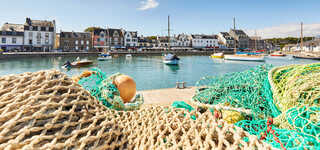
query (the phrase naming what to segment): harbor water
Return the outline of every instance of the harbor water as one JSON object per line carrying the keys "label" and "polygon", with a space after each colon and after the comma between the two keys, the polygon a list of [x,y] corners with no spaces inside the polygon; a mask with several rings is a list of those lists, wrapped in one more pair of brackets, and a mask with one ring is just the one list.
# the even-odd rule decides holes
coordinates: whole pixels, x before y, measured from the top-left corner
{"label": "harbor water", "polygon": [[33,72],[50,69],[56,69],[66,73],[69,77],[80,74],[83,71],[93,68],[98,68],[110,75],[118,72],[132,76],[136,82],[138,90],[158,89],[175,87],[176,82],[186,82],[188,86],[192,86],[203,77],[206,76],[222,75],[226,73],[243,71],[245,70],[264,63],[271,64],[275,66],[294,64],[304,64],[313,63],[318,61],[299,59],[294,59],[290,56],[282,58],[271,58],[267,57],[265,62],[228,61],[216,59],[215,61],[207,56],[180,56],[181,60],[179,66],[169,66],[162,63],[162,57],[158,56],[141,56],[129,58],[120,57],[105,61],[97,61],[97,57],[82,57],[94,61],[94,64],[88,67],[70,69],[70,71],[60,68],[67,60],[72,61],[76,59],[76,57],[53,57],[25,58],[0,60],[0,76],[12,74],[18,74],[26,72]]}

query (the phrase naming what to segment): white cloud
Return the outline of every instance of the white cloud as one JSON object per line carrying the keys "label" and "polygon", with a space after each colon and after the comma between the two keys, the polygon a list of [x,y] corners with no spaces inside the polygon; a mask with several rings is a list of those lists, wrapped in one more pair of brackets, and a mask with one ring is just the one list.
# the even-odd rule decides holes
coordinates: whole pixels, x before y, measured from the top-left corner
{"label": "white cloud", "polygon": [[141,1],[141,7],[137,9],[142,10],[146,10],[158,7],[159,5],[159,3],[155,0],[144,0],[146,1]]}
{"label": "white cloud", "polygon": [[[287,24],[276,26],[259,29],[256,30],[257,36],[261,36],[263,38],[283,37],[290,37],[288,36],[295,37],[300,37],[301,27],[302,26],[298,23],[296,24]],[[313,36],[320,35],[320,23],[315,23],[317,24],[304,24],[303,27],[303,35],[306,36]],[[255,34],[255,30],[253,30],[249,29],[251,30],[246,30],[247,34],[250,36],[254,36]]]}

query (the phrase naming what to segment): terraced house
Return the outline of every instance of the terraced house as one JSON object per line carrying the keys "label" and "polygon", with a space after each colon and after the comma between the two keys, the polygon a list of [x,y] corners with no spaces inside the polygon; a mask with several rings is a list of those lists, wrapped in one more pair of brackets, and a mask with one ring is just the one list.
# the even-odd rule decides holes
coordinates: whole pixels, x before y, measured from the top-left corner
{"label": "terraced house", "polygon": [[59,32],[61,33],[57,35],[57,40],[59,40],[58,45],[57,47],[63,51],[66,52],[87,52],[92,49],[92,42],[91,33],[89,32]]}
{"label": "terraced house", "polygon": [[0,49],[1,49],[8,52],[13,51],[23,51],[23,45],[24,45],[23,41],[24,37],[23,26],[22,24],[13,24],[5,23],[2,27],[0,31]]}
{"label": "terraced house", "polygon": [[51,21],[43,20],[31,20],[30,18],[26,18],[26,20],[24,24],[24,48],[28,51],[49,51],[53,49],[55,43],[56,29],[56,25],[55,20]]}
{"label": "terraced house", "polygon": [[240,49],[244,49],[249,48],[249,43],[250,39],[248,35],[242,30],[236,30],[238,29],[234,30],[232,28],[229,32],[230,35],[234,38],[236,43],[236,47]]}
{"label": "terraced house", "polygon": [[109,29],[95,28],[93,32],[93,47],[98,50],[101,51],[102,51],[109,48],[114,49],[126,48],[124,46],[124,35],[125,31],[122,29]]}

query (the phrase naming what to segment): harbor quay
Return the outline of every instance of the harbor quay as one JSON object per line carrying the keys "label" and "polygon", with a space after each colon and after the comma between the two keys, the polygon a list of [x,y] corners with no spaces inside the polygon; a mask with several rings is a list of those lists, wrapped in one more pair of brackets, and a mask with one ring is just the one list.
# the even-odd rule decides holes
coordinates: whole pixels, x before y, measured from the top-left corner
{"label": "harbor quay", "polygon": [[[97,56],[102,53],[100,52],[12,52],[8,53],[0,53],[0,59],[18,58],[35,57],[52,57],[71,56],[78,56],[82,57],[91,56]],[[116,51],[110,52],[110,55],[114,56],[115,55],[121,56],[125,55],[130,54],[134,56],[160,56],[164,54],[165,53],[175,53],[176,55],[183,56],[188,56],[192,55],[201,56],[207,56],[211,55],[214,51],[210,50],[204,51],[195,50],[183,51],[165,51],[156,50],[152,51],[136,51],[132,52],[126,51]],[[223,52],[226,54],[232,54],[233,52],[227,49],[219,49],[215,51],[218,52]]]}

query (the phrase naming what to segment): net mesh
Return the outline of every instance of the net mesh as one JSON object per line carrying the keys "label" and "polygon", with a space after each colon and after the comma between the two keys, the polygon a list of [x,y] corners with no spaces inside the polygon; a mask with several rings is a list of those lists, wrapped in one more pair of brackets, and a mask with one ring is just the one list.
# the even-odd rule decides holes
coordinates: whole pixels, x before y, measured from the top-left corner
{"label": "net mesh", "polygon": [[91,95],[95,97],[100,101],[106,106],[113,109],[120,110],[133,110],[138,109],[142,105],[144,101],[142,95],[138,94],[135,96],[134,100],[129,103],[123,103],[118,90],[114,84],[112,84],[114,79],[114,78],[123,74],[118,73],[108,76],[99,69],[95,68],[90,71],[95,72],[89,75],[91,76],[81,78],[78,82],[78,83],[91,93]]}
{"label": "net mesh", "polygon": [[0,149],[86,149],[193,149],[273,149],[270,145],[261,141],[255,136],[251,135],[240,128],[231,124],[227,124],[221,120],[217,120],[210,111],[204,111],[200,112],[195,110],[189,111],[182,109],[178,109],[167,106],[144,106],[138,110],[128,111],[119,111],[105,107],[102,101],[98,100],[82,87],[64,74],[58,71],[39,71],[41,72],[29,73],[0,77]]}
{"label": "net mesh", "polygon": [[[319,138],[320,133],[319,90],[320,83],[319,76],[320,64],[311,64],[307,65],[295,65],[273,68],[269,65],[262,65],[243,72],[231,73],[223,76],[215,77],[206,77],[197,82],[198,89],[191,103],[201,107],[207,107],[215,110],[219,110],[222,114],[222,119],[230,123],[233,123],[251,134],[256,135],[261,139],[269,143],[275,148],[290,149],[320,149]],[[232,121],[227,121],[237,114],[232,114],[231,117],[223,111],[227,110],[240,112],[242,117],[238,117]]]}

